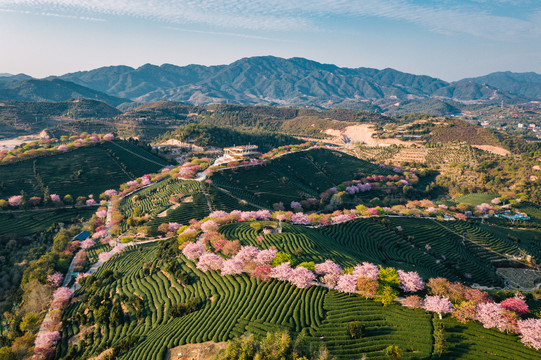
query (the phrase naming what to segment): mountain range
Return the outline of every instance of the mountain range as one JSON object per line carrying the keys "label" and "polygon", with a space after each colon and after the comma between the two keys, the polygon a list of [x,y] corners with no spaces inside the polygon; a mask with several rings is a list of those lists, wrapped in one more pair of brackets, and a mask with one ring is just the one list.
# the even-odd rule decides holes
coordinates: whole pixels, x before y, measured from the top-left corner
{"label": "mountain range", "polygon": [[541,75],[533,73],[520,73],[502,72],[450,83],[430,76],[409,74],[392,69],[354,68],[342,68],[335,65],[323,64],[302,58],[287,59],[269,56],[240,59],[228,65],[208,66],[198,65],[178,66],[167,64],[159,66],[148,64],[135,68],[124,66],[111,66],[41,79],[34,79],[19,75],[0,78],[0,100],[59,101],[83,97],[101,100],[115,106],[121,103],[132,101],[142,103],[164,100],[192,103],[198,105],[215,103],[254,104],[290,106],[337,107],[384,111],[398,103],[411,103],[436,100],[464,102],[523,101],[541,98]]}

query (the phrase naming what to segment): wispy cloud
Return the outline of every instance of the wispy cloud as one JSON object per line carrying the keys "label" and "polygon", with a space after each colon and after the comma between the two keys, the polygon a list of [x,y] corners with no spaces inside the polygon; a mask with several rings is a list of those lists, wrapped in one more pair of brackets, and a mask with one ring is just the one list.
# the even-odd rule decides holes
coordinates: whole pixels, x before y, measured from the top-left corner
{"label": "wispy cloud", "polygon": [[248,34],[228,32],[216,31],[199,30],[169,26],[165,27],[165,29],[170,30],[183,32],[204,34],[224,36],[230,36],[251,39],[262,40],[279,41],[283,42],[285,40],[274,38]]}
{"label": "wispy cloud", "polygon": [[326,29],[325,20],[331,17],[345,17],[361,21],[365,18],[373,17],[414,24],[433,32],[448,34],[465,34],[478,37],[511,41],[518,39],[538,38],[541,34],[541,24],[526,14],[540,10],[540,6],[527,0],[498,0],[498,6],[515,6],[519,3],[526,4],[530,11],[524,11],[521,18],[494,14],[490,12],[490,2],[483,0],[461,1],[435,1],[430,3],[411,0],[266,0],[233,0],[223,1],[201,0],[0,0],[0,8],[23,11],[39,11],[49,14],[94,18],[100,16],[128,16],[161,21],[172,24],[204,24],[228,29],[261,30],[275,30],[280,31]]}

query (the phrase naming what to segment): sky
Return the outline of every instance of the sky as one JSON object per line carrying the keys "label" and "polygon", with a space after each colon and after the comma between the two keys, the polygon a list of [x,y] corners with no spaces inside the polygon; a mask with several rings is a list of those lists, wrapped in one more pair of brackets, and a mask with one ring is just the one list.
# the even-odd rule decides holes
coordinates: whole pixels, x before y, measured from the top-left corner
{"label": "sky", "polygon": [[487,74],[495,71],[534,72],[541,73],[541,0],[229,0],[216,1],[204,0],[0,0],[0,73],[25,73],[38,78],[112,65],[140,66],[147,63],[159,65],[166,63],[182,66],[190,64],[216,65],[227,64],[244,57],[271,55],[287,58],[300,57],[344,67],[370,67],[380,69],[389,67],[405,72],[428,75],[450,81]]}

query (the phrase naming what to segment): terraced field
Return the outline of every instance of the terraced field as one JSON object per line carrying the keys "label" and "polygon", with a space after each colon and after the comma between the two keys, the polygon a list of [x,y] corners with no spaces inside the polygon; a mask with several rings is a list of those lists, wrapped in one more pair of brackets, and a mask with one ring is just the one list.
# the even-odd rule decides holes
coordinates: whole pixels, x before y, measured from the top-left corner
{"label": "terraced field", "polygon": [[[202,273],[189,261],[183,258],[167,258],[163,256],[167,246],[155,243],[129,248],[103,265],[93,276],[100,279],[110,270],[118,273],[122,276],[104,286],[89,288],[85,285],[75,293],[76,299],[64,313],[62,339],[57,351],[57,359],[69,352],[76,358],[92,356],[101,350],[119,344],[126,336],[134,336],[136,342],[128,351],[120,354],[119,359],[156,360],[163,359],[167,349],[186,343],[228,340],[248,331],[260,336],[277,329],[287,329],[294,335],[303,332],[313,344],[323,343],[339,359],[358,359],[364,354],[370,359],[387,359],[382,350],[391,345],[398,345],[404,350],[403,359],[429,359],[432,355],[432,318],[422,310],[410,310],[397,304],[384,307],[379,303],[319,287],[313,287],[302,290],[283,282],[274,280],[264,283],[244,275],[223,277],[215,272]],[[538,359],[539,353],[520,344],[516,336],[503,334],[495,330],[487,330],[476,324],[462,325],[447,317],[445,323],[450,347],[444,359]],[[83,299],[97,296],[107,299],[106,306],[122,306],[124,319],[119,323],[99,323],[94,327],[88,327],[95,323],[97,314]],[[198,298],[200,305],[195,311],[176,317],[167,314],[175,304]],[[365,327],[365,336],[359,339],[351,339],[347,331],[349,321],[358,321]],[[176,274],[185,274],[190,280],[186,283],[164,268],[172,262]],[[128,299],[134,296],[140,299],[140,306]],[[79,341],[71,340],[77,334]],[[504,349],[514,349],[511,354]],[[85,326],[80,322],[85,317]]]}
{"label": "terraced field", "polygon": [[36,211],[19,213],[17,212],[14,213],[0,212],[0,235],[9,234],[17,234],[23,236],[27,236],[39,233],[46,230],[52,225],[58,222],[71,223],[80,218],[89,218],[96,210],[95,206],[76,209],[61,209],[42,211]]}
{"label": "terraced field", "polygon": [[145,174],[155,172],[167,164],[162,160],[131,143],[122,141],[114,141],[73,150],[68,152],[40,158],[26,160],[11,164],[0,166],[0,177],[2,185],[0,189],[0,198],[7,198],[12,195],[19,195],[22,189],[29,196],[42,196],[45,187],[49,188],[50,193],[55,193],[63,196],[70,193],[74,198],[91,194],[97,196],[107,189],[116,188],[123,183]]}
{"label": "terraced field", "polygon": [[318,196],[322,192],[345,181],[373,174],[382,175],[395,174],[387,169],[383,169],[378,166],[337,151],[322,149],[315,149],[307,151],[289,154],[269,162],[266,166],[258,166],[233,170],[227,170],[218,172],[212,176],[213,185],[228,191],[236,197],[244,199],[250,203],[262,207],[271,208],[273,204],[281,201],[285,204],[295,201]]}

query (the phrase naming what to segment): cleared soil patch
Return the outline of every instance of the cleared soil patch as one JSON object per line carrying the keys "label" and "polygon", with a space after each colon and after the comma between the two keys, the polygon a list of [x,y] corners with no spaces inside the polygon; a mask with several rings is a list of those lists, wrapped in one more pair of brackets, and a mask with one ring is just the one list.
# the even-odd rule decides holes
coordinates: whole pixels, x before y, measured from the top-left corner
{"label": "cleared soil patch", "polygon": [[176,347],[168,350],[165,358],[167,360],[209,360],[213,358],[218,352],[226,347],[227,342],[223,342],[217,343],[210,341],[201,343],[193,344],[187,344]]}

